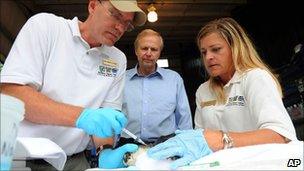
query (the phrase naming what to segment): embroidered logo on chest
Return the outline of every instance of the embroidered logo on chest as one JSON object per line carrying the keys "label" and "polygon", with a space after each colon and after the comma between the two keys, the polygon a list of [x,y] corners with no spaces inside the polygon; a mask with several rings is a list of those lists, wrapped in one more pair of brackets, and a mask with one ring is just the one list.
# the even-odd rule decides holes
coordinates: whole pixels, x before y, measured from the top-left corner
{"label": "embroidered logo on chest", "polygon": [[117,75],[118,69],[118,65],[114,60],[108,59],[103,59],[101,64],[98,69],[98,74],[103,76],[110,77],[115,77]]}
{"label": "embroidered logo on chest", "polygon": [[227,102],[226,106],[245,106],[245,100],[244,96],[242,96],[236,95],[238,96],[230,97],[229,96],[228,103]]}

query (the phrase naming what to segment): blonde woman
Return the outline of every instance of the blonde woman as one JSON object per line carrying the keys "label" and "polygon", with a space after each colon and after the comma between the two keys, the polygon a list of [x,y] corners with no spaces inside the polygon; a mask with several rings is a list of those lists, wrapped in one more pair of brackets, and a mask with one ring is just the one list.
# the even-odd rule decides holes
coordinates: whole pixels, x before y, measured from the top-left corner
{"label": "blonde woman", "polygon": [[195,130],[177,131],[176,136],[148,151],[149,156],[156,159],[162,159],[174,156],[182,157],[171,164],[173,169],[186,164],[211,153],[223,149],[269,143],[284,143],[297,139],[293,125],[289,116],[283,105],[281,87],[276,77],[263,62],[256,51],[253,44],[250,40],[245,32],[237,22],[231,18],[222,18],[210,22],[201,29],[197,38],[197,42],[205,68],[208,73],[210,78],[198,88],[196,95]]}

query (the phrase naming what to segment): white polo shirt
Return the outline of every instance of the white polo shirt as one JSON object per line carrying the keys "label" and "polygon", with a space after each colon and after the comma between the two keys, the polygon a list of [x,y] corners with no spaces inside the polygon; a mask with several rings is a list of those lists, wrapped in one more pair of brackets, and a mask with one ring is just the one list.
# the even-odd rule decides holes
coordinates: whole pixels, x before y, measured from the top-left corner
{"label": "white polo shirt", "polygon": [[253,69],[240,75],[236,72],[230,81],[224,86],[224,90],[228,98],[226,104],[222,105],[217,104],[215,100],[216,96],[210,90],[208,81],[202,84],[198,89],[196,93],[196,104],[197,106],[195,114],[195,128],[205,128],[219,130],[238,132],[251,131],[261,129],[270,129],[291,140],[297,140],[294,127],[290,118],[284,106],[281,98],[276,86],[275,82],[270,75],[265,70],[259,69]]}
{"label": "white polo shirt", "polygon": [[[1,75],[1,83],[14,83],[24,85],[30,85],[43,94],[56,101],[68,104],[90,108],[108,107],[112,107],[120,110],[122,106],[122,92],[124,84],[126,65],[126,57],[121,51],[114,47],[103,46],[95,48],[90,48],[89,44],[82,38],[79,29],[79,22],[77,16],[72,20],[68,20],[51,14],[41,13],[30,18],[23,27],[18,35],[6,60]],[[24,137],[45,137],[50,139],[63,148],[68,155],[74,154],[84,150],[88,144],[89,138],[81,129],[69,127],[35,124],[24,120],[20,125],[19,136]]]}

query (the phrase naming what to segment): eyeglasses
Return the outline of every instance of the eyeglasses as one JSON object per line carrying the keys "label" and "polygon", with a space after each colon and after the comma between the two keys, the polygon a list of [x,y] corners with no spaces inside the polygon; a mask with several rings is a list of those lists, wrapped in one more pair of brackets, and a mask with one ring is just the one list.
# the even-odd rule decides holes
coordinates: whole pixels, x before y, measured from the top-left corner
{"label": "eyeglasses", "polygon": [[[123,17],[121,13],[120,13],[116,10],[112,8],[107,8],[108,13],[110,17],[111,17],[116,21],[120,23],[124,28],[124,30],[129,32],[133,30],[134,28],[133,24],[131,24],[133,23],[129,21],[125,21],[121,18]],[[105,7],[101,1],[103,0],[98,0],[103,7]]]}

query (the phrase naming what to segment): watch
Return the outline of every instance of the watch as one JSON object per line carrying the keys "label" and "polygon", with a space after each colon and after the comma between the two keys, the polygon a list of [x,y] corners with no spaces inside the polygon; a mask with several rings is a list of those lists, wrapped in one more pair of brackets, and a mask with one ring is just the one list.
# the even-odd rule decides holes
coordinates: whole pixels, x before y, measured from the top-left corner
{"label": "watch", "polygon": [[222,135],[222,140],[224,145],[223,149],[227,149],[235,147],[234,146],[233,139],[229,136],[228,132],[221,131],[223,136]]}

